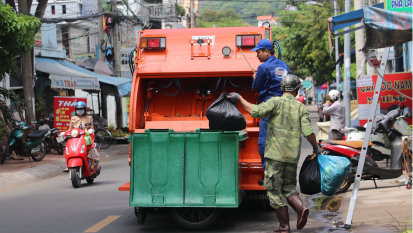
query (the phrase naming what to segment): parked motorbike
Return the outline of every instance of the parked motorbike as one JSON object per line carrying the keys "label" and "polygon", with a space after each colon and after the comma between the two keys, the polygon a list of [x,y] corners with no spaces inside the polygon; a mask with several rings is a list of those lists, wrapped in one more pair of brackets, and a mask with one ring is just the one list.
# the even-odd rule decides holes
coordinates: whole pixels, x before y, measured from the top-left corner
{"label": "parked motorbike", "polygon": [[27,134],[26,140],[24,143],[23,140],[24,131],[32,128],[22,121],[13,120],[15,127],[11,133],[3,156],[0,162],[2,164],[5,162],[6,158],[10,157],[14,151],[18,155],[31,158],[35,161],[41,161],[45,156],[47,152],[47,145],[44,139],[51,133],[50,130],[35,130]]}
{"label": "parked motorbike", "polygon": [[34,122],[34,124],[39,125],[38,130],[50,129],[51,133],[45,138],[45,141],[47,145],[47,152],[50,153],[52,149],[56,151],[59,155],[63,155],[64,146],[63,145],[64,140],[62,136],[60,136],[60,130],[56,128],[52,128],[51,130],[47,124],[47,120],[48,122],[49,118],[44,118],[46,119],[41,119],[38,121]]}
{"label": "parked motorbike", "polygon": [[[85,129],[79,129],[75,128],[70,131],[64,133],[66,137],[72,137],[66,142],[65,153],[65,157],[67,165],[69,172],[69,177],[71,181],[74,188],[79,188],[81,185],[81,180],[85,178],[88,184],[93,184],[94,180],[100,173],[101,167],[97,164],[91,173],[89,168],[91,161],[87,156],[87,152],[94,147],[94,134],[89,134],[92,138],[92,144],[88,147],[84,139],[85,133]],[[87,126],[91,124],[90,123],[85,125]]]}
{"label": "parked motorbike", "polygon": [[[374,127],[372,133],[376,134],[380,132],[385,134],[389,140],[391,145],[390,162],[390,168],[380,168],[372,157],[366,156],[365,162],[361,179],[364,180],[373,180],[377,189],[376,179],[392,179],[400,177],[403,172],[403,168],[407,171],[409,178],[406,188],[411,188],[412,183],[411,174],[412,169],[411,167],[410,156],[404,156],[401,146],[402,137],[402,133],[392,127],[397,120],[401,118],[408,118],[412,116],[411,109],[407,107],[400,107],[391,111],[380,120],[377,121],[376,127]],[[346,145],[337,141],[332,142],[330,141],[321,141],[319,144],[323,150],[323,154],[346,157],[351,161],[351,169],[348,177],[337,193],[341,193],[347,191],[350,186],[354,182],[361,151]]]}
{"label": "parked motorbike", "polygon": [[[376,161],[380,161],[386,159],[390,159],[391,149],[391,143],[387,139],[386,135],[381,132],[375,134],[371,134],[370,140],[373,144],[369,151],[369,155]],[[339,130],[347,135],[342,140],[349,141],[363,141],[366,128],[366,124],[365,127],[350,127]],[[398,118],[394,124],[393,123],[393,128],[401,134],[405,135],[409,133],[405,130],[410,126],[404,118]],[[373,123],[374,128],[377,127],[377,123],[382,120],[383,116],[378,116]]]}

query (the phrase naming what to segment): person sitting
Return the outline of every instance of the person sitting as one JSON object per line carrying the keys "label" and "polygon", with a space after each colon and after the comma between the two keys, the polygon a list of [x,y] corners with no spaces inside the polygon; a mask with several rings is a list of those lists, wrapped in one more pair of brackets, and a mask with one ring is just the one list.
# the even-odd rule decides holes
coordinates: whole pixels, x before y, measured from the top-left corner
{"label": "person sitting", "polygon": [[[76,115],[71,118],[70,125],[68,131],[70,132],[73,128],[84,129],[88,130],[89,134],[94,132],[93,120],[92,116],[88,115],[87,116],[86,105],[83,101],[80,101],[75,104],[75,114]],[[92,148],[88,150],[87,157],[91,159],[90,171],[92,172],[95,168],[96,164],[100,159],[99,153],[95,147],[92,147]],[[90,122],[90,126],[84,126]]]}

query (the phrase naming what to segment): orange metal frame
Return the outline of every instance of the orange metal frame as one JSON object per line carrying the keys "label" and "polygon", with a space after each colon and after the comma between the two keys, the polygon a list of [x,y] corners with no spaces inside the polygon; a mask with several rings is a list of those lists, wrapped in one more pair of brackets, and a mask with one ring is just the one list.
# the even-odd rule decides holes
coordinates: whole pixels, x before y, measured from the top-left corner
{"label": "orange metal frame", "polygon": [[[177,131],[194,131],[200,128],[209,128],[208,120],[205,115],[206,109],[222,94],[223,84],[226,78],[225,93],[244,91],[240,94],[251,103],[258,103],[258,94],[251,89],[252,79],[252,72],[244,58],[238,53],[240,49],[235,46],[235,35],[242,33],[261,34],[263,38],[268,27],[243,27],[239,28],[174,29],[170,30],[147,30],[139,32],[140,37],[150,37],[156,35],[166,36],[167,49],[139,49],[140,38],[138,41],[138,49],[135,60],[135,70],[130,100],[129,129],[131,133],[142,133],[146,129],[173,129]],[[265,190],[257,184],[258,180],[263,179],[263,173],[260,156],[258,152],[259,121],[251,117],[240,105],[239,109],[246,119],[247,125],[248,139],[240,143],[239,165],[242,170],[242,190]],[[248,47],[242,50],[253,67],[257,69],[260,64],[254,52],[250,52]],[[196,89],[185,92],[180,90],[175,96],[168,96],[162,93],[159,89],[168,94],[176,93],[178,89],[174,79],[179,78],[180,84],[183,89],[192,87]],[[222,48],[227,46],[236,51],[226,58],[222,55]],[[206,96],[201,96],[197,90],[206,85],[211,92]],[[198,45],[195,38],[205,36],[204,45]],[[118,189],[124,191],[129,190],[129,184],[125,184]],[[217,92],[213,93],[219,78],[222,78]],[[235,87],[230,82],[238,86],[244,83],[244,87]],[[172,85],[166,88],[160,88],[167,86],[172,80]]]}

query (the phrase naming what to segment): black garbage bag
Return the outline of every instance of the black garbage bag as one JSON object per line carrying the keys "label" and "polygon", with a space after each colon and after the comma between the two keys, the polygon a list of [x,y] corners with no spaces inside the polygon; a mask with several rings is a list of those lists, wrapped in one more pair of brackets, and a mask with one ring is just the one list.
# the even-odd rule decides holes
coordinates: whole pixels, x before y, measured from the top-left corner
{"label": "black garbage bag", "polygon": [[312,155],[308,155],[302,165],[299,176],[299,182],[301,193],[305,194],[310,195],[316,194],[321,192],[321,176],[319,164],[318,160],[318,156],[317,156],[313,159],[311,159]]}
{"label": "black garbage bag", "polygon": [[206,116],[209,121],[209,128],[214,130],[231,131],[235,131],[242,130],[246,128],[246,121],[244,117],[238,109],[236,104],[233,103],[226,98],[227,94],[223,92],[220,97],[213,103],[209,106],[206,112]]}

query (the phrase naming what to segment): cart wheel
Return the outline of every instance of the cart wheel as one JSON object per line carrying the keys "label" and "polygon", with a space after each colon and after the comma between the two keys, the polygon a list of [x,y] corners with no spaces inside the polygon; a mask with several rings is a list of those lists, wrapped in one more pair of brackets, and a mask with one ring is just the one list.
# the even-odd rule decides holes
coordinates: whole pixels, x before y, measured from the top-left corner
{"label": "cart wheel", "polygon": [[212,224],[219,216],[222,210],[221,208],[215,208],[185,207],[180,208],[169,208],[172,217],[176,221],[182,226],[186,228],[193,229],[201,229],[206,227]]}
{"label": "cart wheel", "polygon": [[142,225],[144,224],[147,216],[144,211],[143,208],[135,207],[134,209],[135,215],[137,218],[139,224]]}

